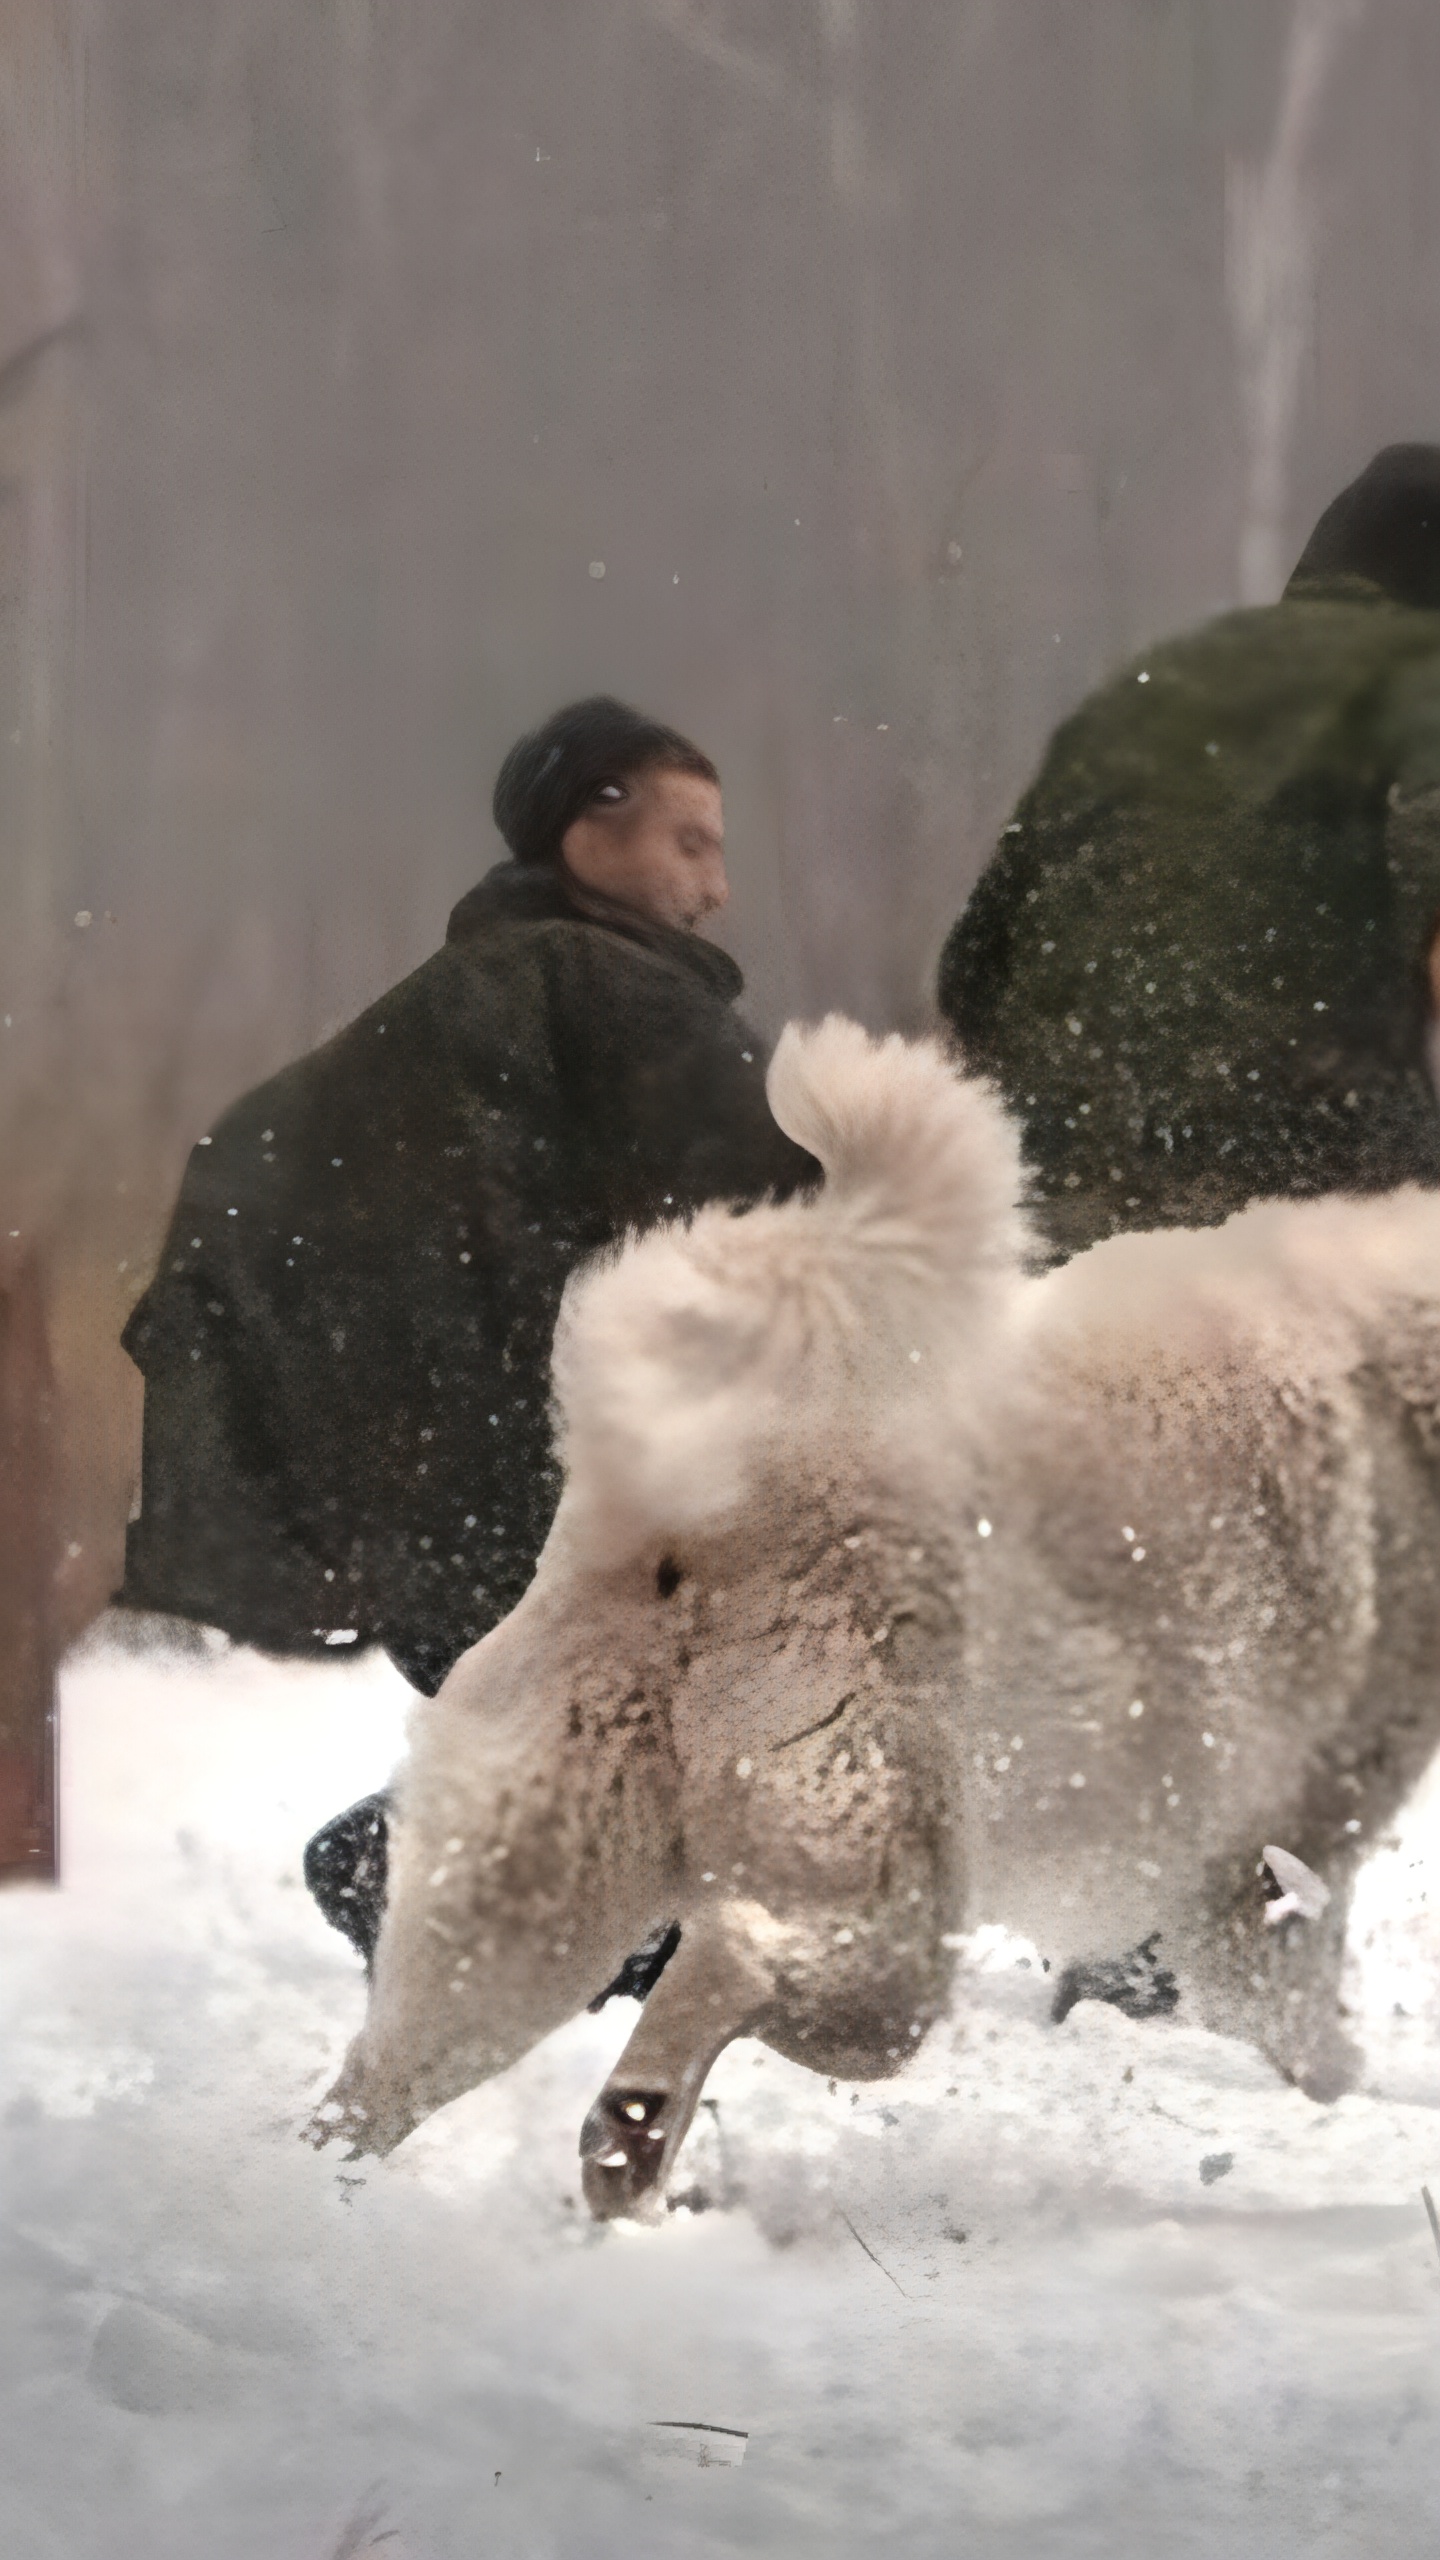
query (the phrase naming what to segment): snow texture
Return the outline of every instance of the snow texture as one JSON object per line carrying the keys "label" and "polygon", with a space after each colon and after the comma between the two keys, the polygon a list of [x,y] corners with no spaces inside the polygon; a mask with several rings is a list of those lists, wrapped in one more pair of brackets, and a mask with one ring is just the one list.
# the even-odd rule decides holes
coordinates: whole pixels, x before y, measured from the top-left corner
{"label": "snow texture", "polygon": [[970,1940],[952,2011],[892,2083],[852,2091],[741,2042],[714,2069],[660,2228],[592,2224],[579,2198],[576,2129],[636,2015],[627,2001],[566,2027],[511,2072],[444,2110],[383,2164],[315,2158],[295,2136],[363,2012],[360,1969],[310,1907],[298,1871],[307,1832],[386,1773],[400,1751],[409,1692],[378,1658],[282,1669],[239,1651],[126,1651],[102,1634],[64,1679],[65,1888],[2,1898],[6,2448],[1,2486],[8,2560],[679,2560],[736,2553],[992,2560],[1429,2554],[1440,2531],[1440,2265],[1419,2191],[1440,2188],[1440,1794],[1433,1776],[1360,1880],[1347,1994],[1364,2034],[1370,2092],[1316,2108],[1239,2044],[1083,2003],[1056,2029],[1034,1953],[984,1928]]}

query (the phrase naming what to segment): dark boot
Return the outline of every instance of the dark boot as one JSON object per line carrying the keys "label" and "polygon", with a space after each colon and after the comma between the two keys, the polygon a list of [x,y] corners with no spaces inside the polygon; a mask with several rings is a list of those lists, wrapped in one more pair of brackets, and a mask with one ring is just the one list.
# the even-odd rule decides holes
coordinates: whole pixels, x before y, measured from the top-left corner
{"label": "dark boot", "polygon": [[366,1797],[332,1819],[306,1843],[303,1865],[305,1882],[326,1921],[349,1940],[370,1970],[385,1908],[388,1871],[388,1792],[382,1791]]}
{"label": "dark boot", "polygon": [[590,2014],[598,2013],[613,1996],[628,1996],[643,2002],[680,1944],[681,1930],[678,1922],[656,1929],[636,1952],[627,1957],[615,1979],[587,2004]]}
{"label": "dark boot", "polygon": [[[366,1797],[330,1821],[308,1842],[304,1854],[304,1881],[328,1923],[349,1939],[370,1971],[385,1909],[388,1874],[388,1791]],[[612,1996],[629,1996],[644,2001],[680,1942],[679,1924],[657,1929],[623,1965],[617,1977],[588,2004],[592,2013],[600,2010]]]}
{"label": "dark boot", "polygon": [[1122,1958],[1070,1965],[1060,1977],[1052,2002],[1051,2017],[1061,2023],[1079,2001],[1088,1999],[1116,2006],[1122,2014],[1135,2020],[1172,2013],[1181,1998],[1175,1974],[1160,1964],[1155,1952],[1161,1937],[1157,1930]]}

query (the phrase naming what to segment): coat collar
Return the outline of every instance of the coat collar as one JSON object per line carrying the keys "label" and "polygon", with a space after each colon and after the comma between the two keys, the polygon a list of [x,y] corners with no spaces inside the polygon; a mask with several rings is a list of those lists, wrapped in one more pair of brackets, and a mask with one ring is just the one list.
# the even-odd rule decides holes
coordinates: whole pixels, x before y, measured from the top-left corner
{"label": "coat collar", "polygon": [[560,868],[547,864],[521,865],[509,859],[494,866],[457,904],[449,917],[446,942],[458,943],[486,937],[509,925],[555,920],[579,922],[640,944],[688,969],[723,1001],[733,1002],[743,989],[743,973],[729,953],[699,936],[642,918],[614,902],[588,894],[581,900]]}

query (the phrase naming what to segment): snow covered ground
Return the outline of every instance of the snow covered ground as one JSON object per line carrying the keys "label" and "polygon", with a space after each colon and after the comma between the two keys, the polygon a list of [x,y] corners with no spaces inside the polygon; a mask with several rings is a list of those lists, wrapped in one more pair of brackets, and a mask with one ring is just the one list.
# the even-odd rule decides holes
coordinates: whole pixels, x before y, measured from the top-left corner
{"label": "snow covered ground", "polygon": [[1317,2110],[1244,2049],[1164,2021],[1137,2026],[1088,2003],[1051,2028],[1043,1981],[1004,1945],[980,1945],[944,2029],[888,2087],[831,2088],[748,2043],[724,2056],[675,2180],[681,2203],[656,2230],[592,2226],[581,2208],[574,2146],[582,2114],[635,2014],[624,2002],[553,2037],[513,2074],[448,2110],[381,2167],[313,2156],[295,2134],[363,2008],[359,1967],[308,1904],[298,1858],[309,1829],[386,1774],[400,1748],[407,1691],[378,1659],[282,1670],[242,1653],[135,1654],[101,1638],[64,1679],[65,1889],[1,1896],[5,2450],[0,2488],[7,2560],[675,2560],[740,2552],[843,2560],[889,2549],[911,2560],[1430,2555],[1440,2539],[1440,2265],[1419,2190],[1440,2190],[1440,1792],[1433,1783],[1363,1880],[1349,1998],[1364,2013],[1373,2093]]}

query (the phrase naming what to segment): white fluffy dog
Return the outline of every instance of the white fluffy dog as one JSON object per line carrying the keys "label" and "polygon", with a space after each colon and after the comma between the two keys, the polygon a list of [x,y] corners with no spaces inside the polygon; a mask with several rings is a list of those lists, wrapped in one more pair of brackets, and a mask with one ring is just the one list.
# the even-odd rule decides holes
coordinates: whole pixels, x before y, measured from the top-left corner
{"label": "white fluffy dog", "polygon": [[[567,1489],[530,1593],[415,1714],[368,2020],[315,2127],[377,2152],[575,2013],[650,1931],[678,1919],[681,1938],[581,2136],[594,2209],[629,2212],[661,2187],[715,2053],[741,2032],[830,2074],[887,2072],[945,2002],[954,1932],[998,1920],[1034,1939],[1052,1966],[1058,2012],[1086,1993],[1188,2013],[1253,2040],[1316,2096],[1344,2087],[1352,2066],[1336,1999],[1350,1876],[1440,1741],[1440,1581],[1433,1567],[1440,1440],[1440,1198],[1425,1194],[1254,1207],[1217,1231],[1124,1236],[1041,1278],[1029,1274],[1017,1137],[995,1099],[926,1044],[876,1041],[839,1018],[781,1039],[769,1078],[775,1116],[825,1167],[819,1194],[651,1234],[571,1284],[555,1356]],[[1289,1897],[1271,1926],[1264,1853]]]}

